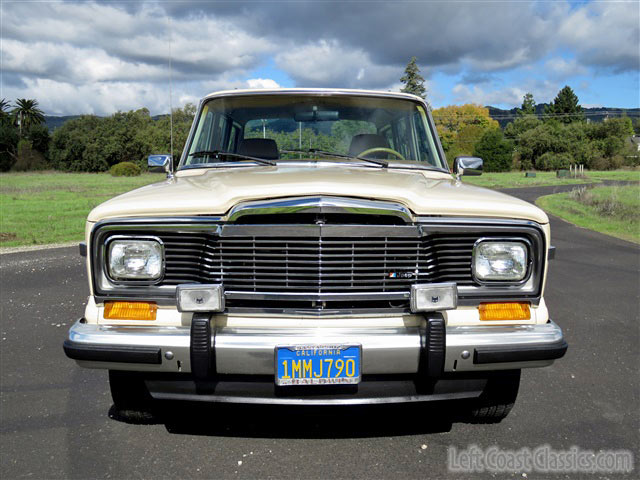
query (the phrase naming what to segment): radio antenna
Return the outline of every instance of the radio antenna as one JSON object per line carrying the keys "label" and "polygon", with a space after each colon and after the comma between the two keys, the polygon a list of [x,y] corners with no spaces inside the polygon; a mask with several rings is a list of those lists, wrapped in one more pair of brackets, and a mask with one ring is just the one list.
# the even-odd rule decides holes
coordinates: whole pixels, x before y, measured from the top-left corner
{"label": "radio antenna", "polygon": [[173,159],[173,117],[172,94],[172,37],[171,18],[172,17],[168,16],[169,34],[169,89],[170,111],[170,154]]}

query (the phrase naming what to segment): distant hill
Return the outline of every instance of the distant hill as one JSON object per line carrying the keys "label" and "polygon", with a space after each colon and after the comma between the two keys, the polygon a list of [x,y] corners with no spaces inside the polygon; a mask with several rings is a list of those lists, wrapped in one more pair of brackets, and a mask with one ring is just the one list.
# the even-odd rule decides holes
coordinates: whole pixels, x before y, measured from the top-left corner
{"label": "distant hill", "polygon": [[[605,107],[583,108],[583,111],[587,119],[593,122],[601,122],[608,117],[618,117],[625,114],[633,119],[640,117],[640,108],[628,108],[630,109]],[[490,117],[498,121],[501,127],[503,128],[517,117],[518,108],[507,110],[502,109],[491,106],[486,106],[489,110]],[[540,115],[544,114],[544,109],[549,104],[541,103],[536,106],[536,114]]]}
{"label": "distant hill", "polygon": [[45,124],[49,131],[50,132],[61,126],[66,122],[80,117],[82,115],[58,116],[49,116],[45,115]]}
{"label": "distant hill", "polygon": [[[57,116],[51,116],[45,115],[45,123],[50,133],[61,126],[66,122],[80,117],[81,115]],[[169,114],[161,114],[150,117],[155,121],[167,116]]]}

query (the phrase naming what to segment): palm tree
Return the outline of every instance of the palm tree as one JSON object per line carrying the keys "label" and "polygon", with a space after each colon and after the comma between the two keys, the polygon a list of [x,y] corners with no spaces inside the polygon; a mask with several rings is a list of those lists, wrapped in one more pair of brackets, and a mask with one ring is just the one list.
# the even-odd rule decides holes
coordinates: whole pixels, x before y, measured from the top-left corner
{"label": "palm tree", "polygon": [[40,124],[45,121],[43,111],[38,108],[38,102],[34,99],[16,99],[16,105],[12,112],[19,125],[19,136],[22,137],[23,125],[26,130],[29,126]]}
{"label": "palm tree", "polygon": [[7,111],[10,106],[10,103],[3,98],[0,101],[0,118],[4,118],[9,116],[9,112]]}

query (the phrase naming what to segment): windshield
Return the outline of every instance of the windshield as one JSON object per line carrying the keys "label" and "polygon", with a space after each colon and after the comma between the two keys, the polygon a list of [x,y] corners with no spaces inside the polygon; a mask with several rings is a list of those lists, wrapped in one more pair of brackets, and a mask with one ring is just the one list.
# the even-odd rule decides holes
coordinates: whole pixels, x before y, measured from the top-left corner
{"label": "windshield", "polygon": [[424,106],[409,99],[342,95],[320,95],[260,94],[218,97],[210,100],[202,108],[183,166],[190,167],[207,166],[216,163],[240,160],[242,156],[273,161],[295,159],[339,158],[343,160],[371,164],[354,158],[377,159],[377,166],[389,163],[418,162],[426,167],[447,169],[440,158]]}

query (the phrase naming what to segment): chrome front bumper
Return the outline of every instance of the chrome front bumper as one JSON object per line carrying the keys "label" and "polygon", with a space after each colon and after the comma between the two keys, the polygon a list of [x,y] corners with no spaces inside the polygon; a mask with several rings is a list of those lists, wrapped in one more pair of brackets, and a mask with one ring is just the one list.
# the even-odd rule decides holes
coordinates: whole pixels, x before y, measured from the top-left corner
{"label": "chrome front bumper", "polygon": [[[421,327],[285,328],[212,326],[212,348],[216,374],[263,375],[274,375],[274,350],[277,345],[316,344],[362,344],[362,371],[363,375],[380,374],[417,374],[429,342]],[[64,345],[65,353],[83,367],[156,372],[191,372],[190,327],[157,327],[107,326],[87,323],[81,319],[72,326]],[[547,324],[496,326],[448,326],[446,331],[443,372],[465,372],[514,369],[546,366],[564,355],[567,346],[559,326],[550,320]]]}

